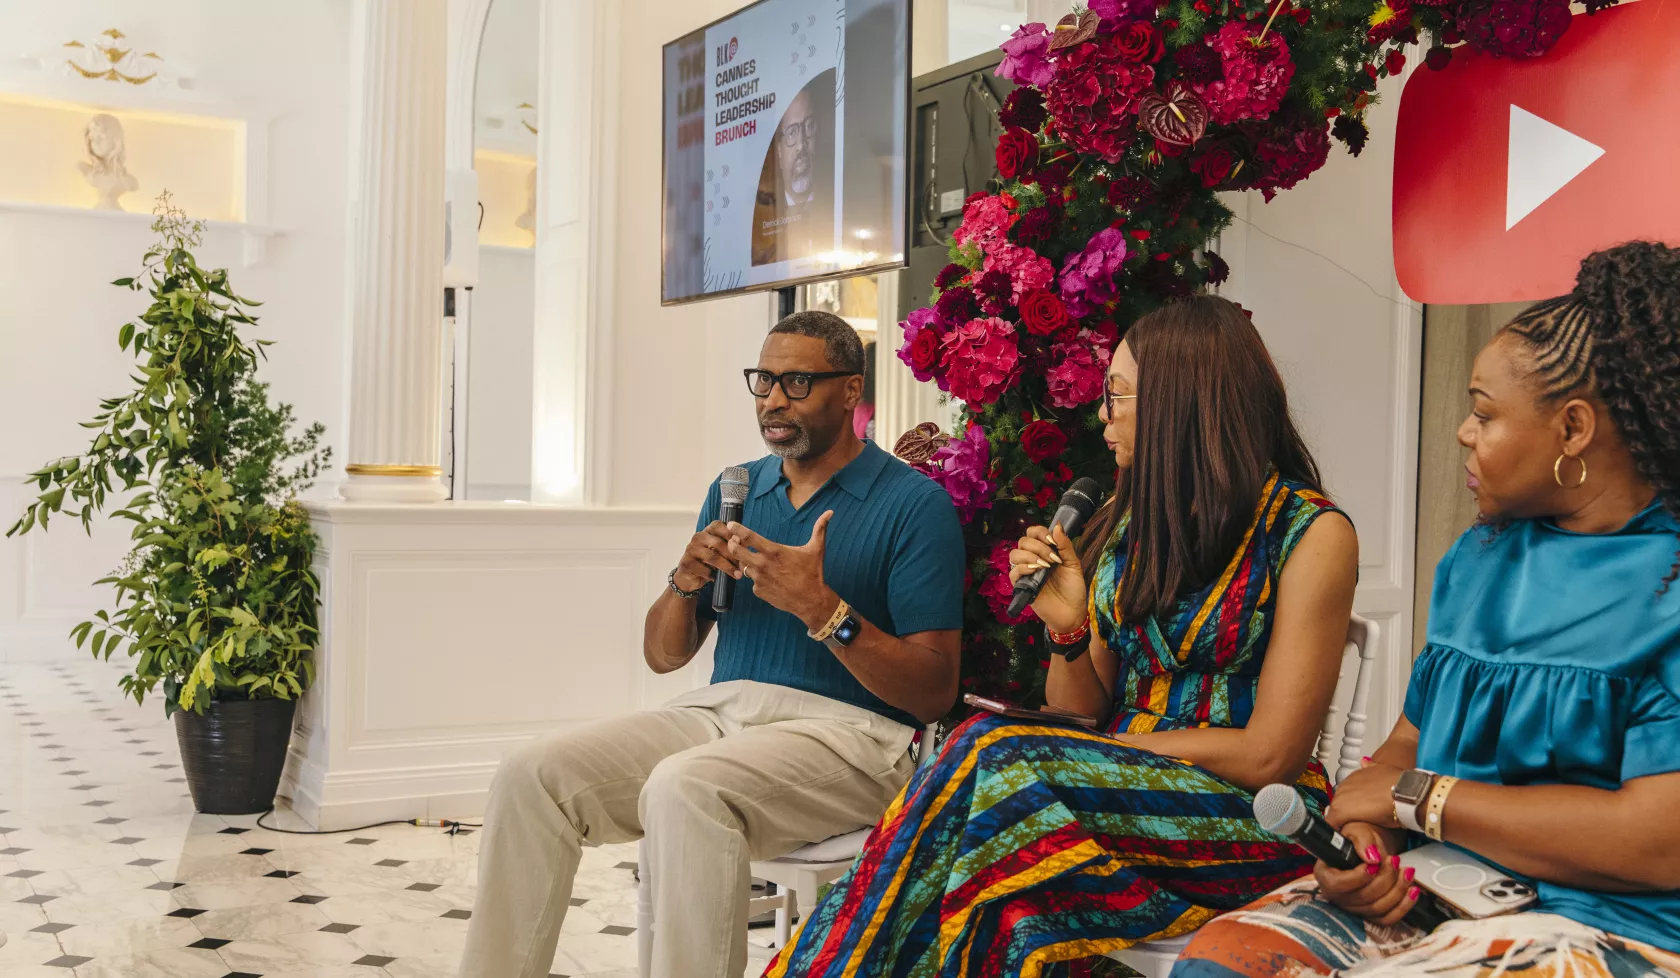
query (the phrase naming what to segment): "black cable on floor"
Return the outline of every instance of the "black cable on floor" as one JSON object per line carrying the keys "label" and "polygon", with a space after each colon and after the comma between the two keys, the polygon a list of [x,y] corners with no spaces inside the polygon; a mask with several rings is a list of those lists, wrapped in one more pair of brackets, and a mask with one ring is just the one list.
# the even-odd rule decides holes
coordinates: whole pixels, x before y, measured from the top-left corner
{"label": "black cable on floor", "polygon": [[274,808],[269,808],[256,818],[256,826],[265,830],[284,834],[313,835],[339,834],[363,831],[374,828],[400,824],[428,827],[446,828],[452,836],[464,828],[473,829],[482,828],[482,823],[466,823],[452,820],[424,819],[419,818],[411,819],[386,820],[355,827],[335,830],[300,830],[286,829],[264,824],[262,819],[274,813]]}

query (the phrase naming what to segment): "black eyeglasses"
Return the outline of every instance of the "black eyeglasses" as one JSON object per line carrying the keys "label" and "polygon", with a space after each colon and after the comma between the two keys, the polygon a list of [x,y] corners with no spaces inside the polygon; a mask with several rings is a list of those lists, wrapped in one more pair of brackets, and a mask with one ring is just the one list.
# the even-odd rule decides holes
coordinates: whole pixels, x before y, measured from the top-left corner
{"label": "black eyeglasses", "polygon": [[784,394],[791,400],[804,399],[810,394],[813,382],[842,377],[858,376],[857,372],[848,371],[811,372],[789,371],[778,374],[761,369],[749,368],[743,371],[749,391],[757,398],[768,397],[776,383],[781,384]]}

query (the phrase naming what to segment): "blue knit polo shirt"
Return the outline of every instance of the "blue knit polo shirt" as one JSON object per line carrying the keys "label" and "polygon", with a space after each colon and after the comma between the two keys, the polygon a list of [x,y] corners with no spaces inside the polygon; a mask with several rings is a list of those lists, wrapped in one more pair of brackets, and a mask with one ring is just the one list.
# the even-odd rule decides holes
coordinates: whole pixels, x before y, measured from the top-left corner
{"label": "blue knit polo shirt", "polygon": [[[960,523],[948,494],[939,485],[867,440],[861,454],[837,473],[798,510],[791,506],[780,458],[770,455],[749,464],[750,490],[741,523],[772,542],[796,546],[808,543],[815,520],[826,510],[834,513],[827,529],[823,578],[862,618],[892,636],[961,628],[965,553]],[[731,610],[716,616],[711,610],[711,584],[702,589],[697,615],[719,622],[712,683],[746,680],[778,684],[853,704],[914,727],[921,721],[872,695],[824,645],[809,638],[804,623],[756,597],[750,577],[737,581]],[[719,517],[720,485],[714,480],[696,526],[701,529]]]}

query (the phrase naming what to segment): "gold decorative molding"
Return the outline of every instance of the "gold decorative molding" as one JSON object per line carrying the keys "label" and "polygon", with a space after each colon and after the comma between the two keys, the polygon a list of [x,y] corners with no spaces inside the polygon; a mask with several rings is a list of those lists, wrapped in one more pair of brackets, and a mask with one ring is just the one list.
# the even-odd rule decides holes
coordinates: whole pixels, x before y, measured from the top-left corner
{"label": "gold decorative molding", "polygon": [[103,32],[89,43],[72,40],[62,45],[77,52],[66,60],[65,65],[84,78],[126,83],[137,86],[144,85],[158,77],[159,72],[155,66],[141,63],[147,61],[161,63],[163,59],[156,52],[136,53],[132,46],[121,46],[127,37],[120,31],[113,28]]}
{"label": "gold decorative molding", "polygon": [[441,466],[429,465],[378,464],[352,463],[345,466],[344,470],[347,474],[396,477],[438,477],[442,475]]}

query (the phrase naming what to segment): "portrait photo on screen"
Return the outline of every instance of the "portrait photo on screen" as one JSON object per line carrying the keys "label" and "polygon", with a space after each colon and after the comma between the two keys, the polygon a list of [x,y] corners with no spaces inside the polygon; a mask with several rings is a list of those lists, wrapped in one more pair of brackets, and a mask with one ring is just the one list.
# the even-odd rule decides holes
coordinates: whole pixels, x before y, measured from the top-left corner
{"label": "portrait photo on screen", "polygon": [[778,123],[760,173],[753,222],[752,265],[759,266],[797,258],[806,258],[834,250],[834,69],[828,69],[812,80],[791,100]]}

